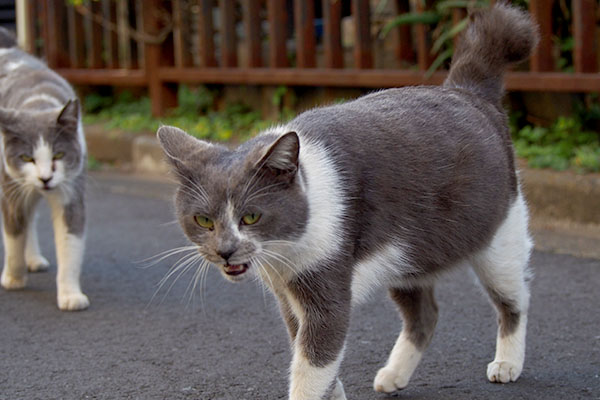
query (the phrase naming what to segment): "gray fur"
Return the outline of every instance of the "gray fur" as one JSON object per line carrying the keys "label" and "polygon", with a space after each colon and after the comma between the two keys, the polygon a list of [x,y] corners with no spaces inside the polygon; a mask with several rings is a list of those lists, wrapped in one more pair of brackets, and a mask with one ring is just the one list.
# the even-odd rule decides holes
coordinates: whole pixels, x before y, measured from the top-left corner
{"label": "gray fur", "polygon": [[[0,115],[1,165],[0,186],[2,190],[2,207],[4,228],[8,234],[17,235],[25,231],[32,214],[39,199],[44,196],[62,195],[63,217],[69,233],[83,237],[85,224],[85,211],[84,202],[86,149],[81,129],[79,102],[71,86],[61,77],[50,69],[42,62],[16,47],[16,43],[8,43],[6,31],[0,30]],[[31,161],[23,160],[24,155],[32,158],[41,141],[51,150],[51,158],[60,153],[60,160],[52,158],[49,179],[55,176],[58,162],[64,170],[64,178],[54,186],[44,189],[25,179],[24,168],[37,164],[35,160]],[[39,176],[42,182],[48,177]]]}
{"label": "gray fur", "polygon": [[402,314],[404,323],[403,329],[407,332],[408,338],[416,347],[422,351],[428,346],[433,336],[434,329],[437,323],[438,309],[434,296],[434,291],[433,287],[415,287],[411,288],[394,288],[390,290],[390,296],[397,304]]}
{"label": "gray fur", "polygon": [[[506,116],[500,105],[503,73],[507,66],[528,56],[537,41],[536,28],[525,14],[500,2],[491,10],[474,17],[463,44],[455,56],[449,76],[443,87],[412,87],[380,91],[343,104],[314,109],[300,115],[284,127],[289,133],[283,135],[268,131],[233,150],[199,141],[174,128],[162,127],[158,133],[159,140],[180,181],[175,203],[178,216],[184,231],[210,262],[224,265],[218,249],[224,244],[237,255],[236,262],[244,262],[259,249],[261,242],[273,239],[293,241],[305,232],[311,212],[303,188],[314,184],[306,177],[307,166],[298,161],[298,143],[310,143],[326,150],[341,178],[343,198],[332,198],[331,202],[346,202],[343,227],[339,234],[344,240],[341,246],[330,252],[318,268],[298,271],[290,278],[274,284],[292,341],[301,344],[302,351],[314,367],[325,367],[339,356],[346,336],[352,299],[351,288],[355,266],[372,258],[383,248],[401,243],[406,251],[405,259],[396,261],[400,285],[393,286],[391,295],[401,308],[409,340],[423,350],[431,339],[438,315],[431,284],[435,277],[488,246],[518,194],[513,152]],[[226,209],[228,202],[233,202],[237,219],[248,210],[260,210],[263,214],[261,222],[247,232],[247,240],[235,241],[227,226]],[[510,309],[510,299],[491,296],[499,306],[503,334],[510,334],[519,320]],[[193,215],[208,215],[216,221],[212,232],[195,224]],[[291,307],[289,296],[301,309],[300,315]],[[261,193],[248,208],[247,201],[256,192]]]}

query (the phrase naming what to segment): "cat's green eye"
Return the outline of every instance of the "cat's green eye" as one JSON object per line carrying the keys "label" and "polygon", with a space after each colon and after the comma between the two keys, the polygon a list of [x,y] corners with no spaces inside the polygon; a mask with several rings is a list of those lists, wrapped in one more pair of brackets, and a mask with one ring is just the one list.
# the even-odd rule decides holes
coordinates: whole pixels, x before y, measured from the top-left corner
{"label": "cat's green eye", "polygon": [[32,157],[28,155],[21,155],[20,158],[23,162],[32,162],[34,161],[33,157]]}
{"label": "cat's green eye", "polygon": [[214,222],[209,218],[205,216],[199,215],[195,215],[194,218],[195,222],[202,227],[211,230],[214,228]]}
{"label": "cat's green eye", "polygon": [[259,213],[251,213],[243,216],[242,219],[243,224],[247,225],[251,225],[257,223],[261,216],[261,214]]}
{"label": "cat's green eye", "polygon": [[57,152],[59,153],[55,153],[53,157],[53,160],[59,160],[63,158],[65,154],[63,153],[65,152]]}

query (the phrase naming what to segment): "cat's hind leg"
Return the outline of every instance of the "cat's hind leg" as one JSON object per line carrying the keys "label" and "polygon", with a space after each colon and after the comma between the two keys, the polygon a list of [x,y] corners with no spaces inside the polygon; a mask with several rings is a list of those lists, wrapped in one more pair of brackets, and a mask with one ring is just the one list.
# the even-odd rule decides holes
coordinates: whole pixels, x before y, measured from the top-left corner
{"label": "cat's hind leg", "polygon": [[528,262],[532,246],[532,242],[527,231],[527,211],[525,203],[520,193],[510,208],[506,218],[497,231],[489,246],[473,258],[472,263],[476,274],[489,295],[498,313],[498,328],[495,359],[487,366],[487,377],[492,382],[505,383],[517,380],[522,370],[524,361],[527,314],[529,302],[529,293],[528,282],[530,275],[528,268]]}
{"label": "cat's hind leg", "polygon": [[49,266],[48,260],[42,256],[39,248],[39,244],[36,226],[36,214],[33,210],[32,216],[27,228],[27,233],[25,249],[25,262],[29,271],[32,272],[39,272],[48,270]]}
{"label": "cat's hind leg", "polygon": [[403,328],[393,348],[385,367],[379,370],[374,381],[374,389],[379,392],[390,393],[406,387],[421,358],[424,351],[430,342],[437,322],[438,311],[434,296],[433,287],[417,287],[413,288],[395,288],[390,290],[391,297],[399,306],[403,320]]}

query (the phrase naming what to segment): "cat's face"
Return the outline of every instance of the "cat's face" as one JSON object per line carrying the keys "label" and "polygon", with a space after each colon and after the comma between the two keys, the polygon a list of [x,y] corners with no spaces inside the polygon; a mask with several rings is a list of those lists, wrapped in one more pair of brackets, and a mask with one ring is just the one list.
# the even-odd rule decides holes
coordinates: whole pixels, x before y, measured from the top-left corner
{"label": "cat's face", "polygon": [[77,101],[70,101],[61,109],[50,111],[35,112],[4,109],[0,109],[0,130],[2,134],[2,151],[4,170],[9,176],[22,185],[33,187],[45,191],[51,191],[80,171],[83,162],[81,144],[78,137],[78,124],[79,106]]}
{"label": "cat's face", "polygon": [[247,276],[259,273],[261,268],[269,269],[287,262],[285,252],[304,231],[308,216],[308,208],[298,171],[299,140],[295,133],[286,134],[277,140],[276,136],[258,138],[241,146],[234,151],[200,141],[173,127],[161,127],[158,132],[159,140],[178,179],[180,185],[176,194],[175,203],[177,216],[185,234],[197,247],[200,254],[208,261],[218,266],[225,277],[232,281],[238,281]]}

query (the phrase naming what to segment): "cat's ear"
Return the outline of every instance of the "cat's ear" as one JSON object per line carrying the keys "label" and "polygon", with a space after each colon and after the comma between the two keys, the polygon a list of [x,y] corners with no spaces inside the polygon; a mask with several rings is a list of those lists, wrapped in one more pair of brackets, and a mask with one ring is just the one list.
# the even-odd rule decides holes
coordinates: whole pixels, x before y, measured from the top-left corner
{"label": "cat's ear", "polygon": [[294,132],[288,132],[279,138],[268,150],[261,160],[258,165],[269,170],[271,172],[277,176],[289,177],[290,179],[294,177],[297,171],[300,146],[298,135]]}
{"label": "cat's ear", "polygon": [[79,100],[73,99],[68,101],[60,112],[58,116],[56,121],[58,126],[62,128],[61,131],[73,132],[77,132],[78,127],[79,115]]}
{"label": "cat's ear", "polygon": [[171,126],[161,126],[157,132],[157,137],[162,148],[169,162],[176,167],[179,167],[185,164],[187,160],[189,160],[192,155],[197,155],[199,151],[201,151],[211,146],[210,144],[197,139],[178,128]]}

